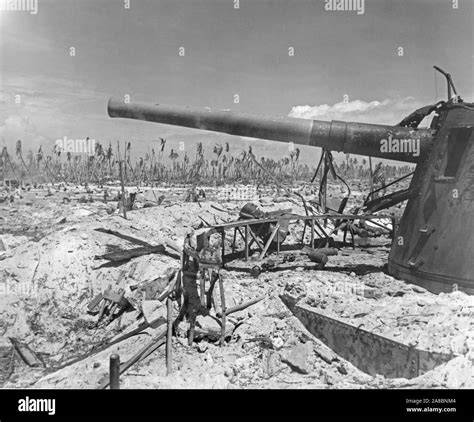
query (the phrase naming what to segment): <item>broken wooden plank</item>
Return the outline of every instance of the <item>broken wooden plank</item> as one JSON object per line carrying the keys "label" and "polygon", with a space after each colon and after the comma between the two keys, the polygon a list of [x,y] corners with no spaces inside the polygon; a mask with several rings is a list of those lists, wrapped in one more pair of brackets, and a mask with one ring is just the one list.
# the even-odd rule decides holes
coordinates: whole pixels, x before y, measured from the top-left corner
{"label": "broken wooden plank", "polygon": [[[137,353],[131,358],[126,362],[120,366],[120,375],[122,374],[136,363],[141,360],[147,357],[167,341],[164,338],[166,334],[166,329],[158,334]],[[106,375],[103,381],[99,385],[98,389],[103,389],[107,388],[110,384],[110,378]]]}
{"label": "broken wooden plank", "polygon": [[220,212],[227,213],[231,213],[231,211],[229,210],[224,210],[224,209],[217,206],[213,204],[211,204],[211,208],[212,208]]}
{"label": "broken wooden plank", "polygon": [[278,232],[280,228],[280,224],[278,221],[274,229],[274,230],[271,235],[266,244],[259,257],[260,260],[262,260],[270,246],[270,245],[274,238],[277,232]]}
{"label": "broken wooden plank", "polygon": [[121,233],[120,232],[109,229],[101,228],[96,228],[95,231],[96,231],[108,234],[113,235],[122,239],[138,245],[148,247],[152,247],[153,245],[146,241],[136,238],[132,236]]}
{"label": "broken wooden plank", "polygon": [[[265,299],[267,297],[264,295],[259,297],[258,297],[247,302],[232,307],[226,310],[225,314],[227,316],[233,313],[244,310],[253,305]],[[221,313],[219,311],[216,315],[220,318],[221,317]]]}
{"label": "broken wooden plank", "polygon": [[72,359],[66,362],[59,366],[54,367],[54,372],[84,360],[91,356],[99,353],[114,345],[119,343],[141,333],[148,328],[153,325],[155,329],[158,328],[160,324],[160,321],[156,320],[150,323],[146,322],[140,323],[139,326],[127,333],[120,336],[114,340],[112,340],[104,345],[99,347],[95,346],[88,352],[81,356]]}
{"label": "broken wooden plank", "polygon": [[[122,233],[114,230],[102,228],[95,228],[96,231],[112,235],[128,241],[137,245],[147,247],[153,247],[154,245],[144,240],[128,235]],[[182,249],[175,243],[169,240],[163,240],[164,245],[177,252],[181,253]]]}
{"label": "broken wooden plank", "polygon": [[35,367],[46,366],[43,360],[34,352],[30,349],[28,345],[21,343],[14,338],[10,337],[9,338],[15,350],[20,357],[27,365],[31,367]]}

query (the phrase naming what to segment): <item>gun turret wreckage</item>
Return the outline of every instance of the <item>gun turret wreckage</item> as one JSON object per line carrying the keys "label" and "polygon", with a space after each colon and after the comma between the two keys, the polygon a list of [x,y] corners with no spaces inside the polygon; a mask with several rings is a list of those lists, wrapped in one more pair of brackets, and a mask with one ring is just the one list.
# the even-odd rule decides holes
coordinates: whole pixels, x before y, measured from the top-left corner
{"label": "gun turret wreckage", "polygon": [[[129,118],[254,138],[319,147],[332,151],[337,151],[417,164],[409,189],[410,194],[390,251],[388,267],[391,275],[409,282],[422,285],[432,291],[452,291],[455,287],[470,294],[474,293],[474,224],[474,135],[474,104],[464,102],[456,92],[450,75],[437,68],[446,77],[448,88],[448,100],[417,110],[396,126],[336,121],[332,122],[286,117],[256,116],[242,113],[157,104],[128,103],[112,98],[108,105],[108,112],[111,117]],[[418,125],[424,117],[432,113],[436,114],[429,129],[419,129]]]}

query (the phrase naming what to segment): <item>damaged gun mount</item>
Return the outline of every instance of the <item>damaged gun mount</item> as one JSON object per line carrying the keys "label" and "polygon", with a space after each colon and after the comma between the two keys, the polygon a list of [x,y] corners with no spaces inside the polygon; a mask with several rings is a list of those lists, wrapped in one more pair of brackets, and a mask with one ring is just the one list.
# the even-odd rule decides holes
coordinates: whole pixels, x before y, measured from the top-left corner
{"label": "damaged gun mount", "polygon": [[[474,175],[472,169],[474,161],[474,104],[465,102],[458,96],[450,75],[440,69],[435,68],[446,76],[449,99],[416,111],[395,126],[335,121],[330,122],[286,117],[255,116],[250,114],[157,104],[127,103],[119,99],[112,98],[108,104],[108,116],[142,120],[237,135],[325,148],[329,150],[418,164],[409,187],[410,195],[389,256],[389,272],[394,276],[425,287],[433,292],[448,291],[458,288],[470,294],[474,294],[474,261],[471,255],[474,248],[474,229],[472,224],[464,225],[462,221],[471,222],[474,217]],[[429,129],[418,129],[418,125],[428,113],[436,113]]]}

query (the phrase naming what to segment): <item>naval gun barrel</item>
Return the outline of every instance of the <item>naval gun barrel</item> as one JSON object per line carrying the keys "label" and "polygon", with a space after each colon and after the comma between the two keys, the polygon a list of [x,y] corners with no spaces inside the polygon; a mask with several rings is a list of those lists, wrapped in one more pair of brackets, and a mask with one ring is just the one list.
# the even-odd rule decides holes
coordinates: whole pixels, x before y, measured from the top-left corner
{"label": "naval gun barrel", "polygon": [[337,121],[325,121],[288,117],[257,116],[244,113],[228,111],[215,111],[208,108],[195,108],[161,104],[129,103],[117,98],[111,98],[108,104],[108,113],[110,117],[116,117],[133,119],[223,133],[240,136],[326,148],[327,150],[407,162],[417,163],[430,147],[434,131],[427,129],[416,129],[407,127]]}

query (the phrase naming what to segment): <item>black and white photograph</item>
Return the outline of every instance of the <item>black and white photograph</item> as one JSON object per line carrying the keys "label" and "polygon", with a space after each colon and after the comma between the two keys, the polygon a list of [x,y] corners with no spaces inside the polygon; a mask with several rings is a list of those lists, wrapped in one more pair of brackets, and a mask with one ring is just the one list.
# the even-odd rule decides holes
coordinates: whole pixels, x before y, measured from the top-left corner
{"label": "black and white photograph", "polygon": [[474,0],[0,0],[0,404],[0,421],[40,417],[65,419],[72,414],[55,394],[88,391],[100,407],[101,396],[113,404],[102,410],[118,412],[122,400],[101,390],[130,390],[144,406],[156,404],[163,413],[168,403],[155,390],[259,390],[314,390],[298,399],[308,404],[327,393],[342,399],[363,390],[366,397],[384,391],[398,416],[474,419],[474,405],[455,397],[474,390]]}

